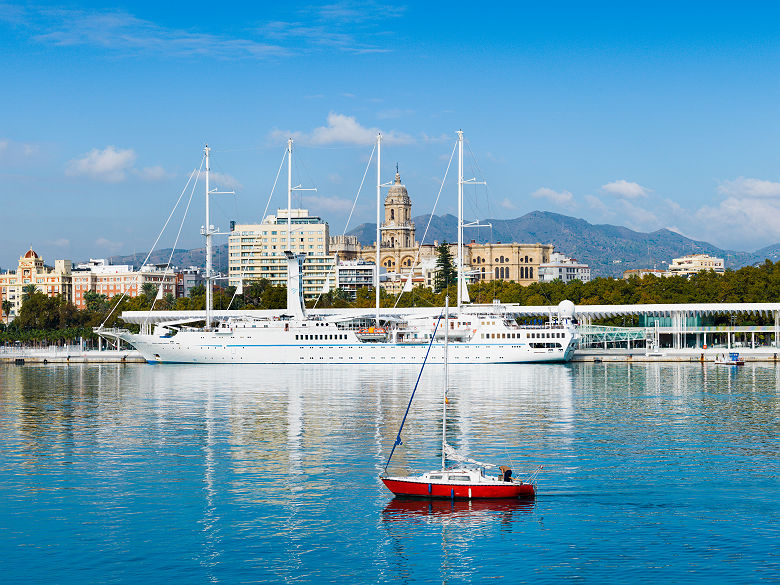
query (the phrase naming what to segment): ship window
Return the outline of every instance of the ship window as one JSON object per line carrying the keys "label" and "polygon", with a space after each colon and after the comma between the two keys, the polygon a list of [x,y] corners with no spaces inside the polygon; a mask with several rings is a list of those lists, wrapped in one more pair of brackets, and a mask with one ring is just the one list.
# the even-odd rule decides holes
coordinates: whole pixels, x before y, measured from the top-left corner
{"label": "ship window", "polygon": [[470,479],[468,475],[449,475],[449,480],[452,481],[469,481]]}
{"label": "ship window", "polygon": [[440,480],[442,479],[442,475],[431,475],[430,474],[429,479],[436,480]]}

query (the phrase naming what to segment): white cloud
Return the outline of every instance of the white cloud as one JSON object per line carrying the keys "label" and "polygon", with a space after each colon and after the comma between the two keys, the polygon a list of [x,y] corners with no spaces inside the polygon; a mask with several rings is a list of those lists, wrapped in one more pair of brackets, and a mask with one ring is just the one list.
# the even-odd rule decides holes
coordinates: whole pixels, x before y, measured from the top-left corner
{"label": "white cloud", "polygon": [[215,171],[210,171],[209,176],[211,184],[210,189],[213,186],[219,189],[233,190],[242,188],[242,184],[234,177],[228,174]]}
{"label": "white cloud", "polygon": [[661,224],[659,217],[653,212],[638,206],[627,200],[621,200],[617,212],[621,218],[621,222],[628,227],[637,231],[652,231],[660,228]]}
{"label": "white cloud", "polygon": [[505,198],[498,204],[503,208],[509,210],[513,210],[517,209],[517,207],[509,198]]}
{"label": "white cloud", "polygon": [[755,198],[775,198],[780,197],[780,183],[753,178],[740,177],[732,181],[725,180],[719,185],[717,190],[720,194],[732,196],[741,196]]}
{"label": "white cloud", "polygon": [[622,179],[605,184],[601,187],[602,191],[614,196],[626,199],[636,199],[646,197],[652,190],[642,186],[634,182],[630,182]]}
{"label": "white cloud", "polygon": [[65,173],[71,176],[87,176],[96,180],[108,182],[120,182],[126,179],[127,172],[131,170],[137,157],[135,152],[131,149],[118,149],[113,146],[109,146],[102,150],[94,149],[81,158],[70,161]]}
{"label": "white cloud", "polygon": [[111,253],[115,253],[119,251],[123,246],[123,242],[119,242],[113,241],[103,237],[101,237],[94,241],[98,247],[102,249],[101,251],[107,251]]}
{"label": "white cloud", "polygon": [[173,175],[165,170],[162,166],[157,165],[150,167],[146,167],[142,169],[134,170],[135,174],[143,180],[152,182],[155,181],[161,181],[172,177]]}
{"label": "white cloud", "polygon": [[771,198],[763,196],[751,197],[730,196],[714,206],[703,206],[694,213],[699,227],[705,234],[704,239],[712,239],[738,249],[763,246],[780,241],[780,198]]}
{"label": "white cloud", "polygon": [[70,246],[70,240],[65,238],[60,238],[58,239],[50,242],[50,244],[55,246],[64,248]]}
{"label": "white cloud", "polygon": [[542,187],[531,193],[532,197],[537,198],[545,198],[557,205],[572,205],[574,200],[572,193],[565,190],[558,192],[552,189],[546,187]]}
{"label": "white cloud", "polygon": [[349,212],[352,206],[352,201],[343,198],[323,196],[309,195],[301,199],[308,209],[316,215],[323,211],[332,212]]}
{"label": "white cloud", "polygon": [[34,37],[36,41],[59,46],[93,46],[118,52],[134,54],[148,53],[178,56],[210,56],[220,58],[251,58],[260,59],[289,55],[291,51],[280,46],[251,39],[221,36],[165,27],[120,11],[91,11],[56,9],[41,9],[27,13],[28,23],[33,30],[44,31]]}
{"label": "white cloud", "polygon": [[603,213],[612,214],[611,209],[602,201],[598,198],[592,195],[586,194],[584,198],[589,207]]}
{"label": "white cloud", "polygon": [[29,159],[38,154],[39,150],[39,146],[31,143],[22,143],[13,141],[9,139],[0,139],[0,163],[11,164],[20,163],[25,160]]}
{"label": "white cloud", "polygon": [[[318,127],[308,133],[299,131],[286,131],[276,130],[272,131],[270,137],[272,141],[279,141],[291,137],[297,141],[305,144],[318,145],[340,144],[367,145],[374,143],[380,130],[375,127],[364,127],[354,117],[332,112],[327,115],[327,125]],[[414,138],[406,134],[393,131],[386,132],[382,130],[382,142],[389,144],[406,144],[414,142]]]}

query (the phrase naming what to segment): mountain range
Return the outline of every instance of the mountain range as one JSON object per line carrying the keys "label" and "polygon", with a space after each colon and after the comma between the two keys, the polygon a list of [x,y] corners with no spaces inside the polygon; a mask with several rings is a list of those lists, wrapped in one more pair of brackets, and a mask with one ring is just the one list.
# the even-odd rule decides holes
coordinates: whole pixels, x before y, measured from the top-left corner
{"label": "mountain range", "polygon": [[[647,233],[635,231],[625,227],[606,224],[591,224],[585,220],[551,212],[535,211],[514,219],[485,219],[478,222],[492,227],[464,228],[464,242],[512,242],[554,244],[556,251],[585,263],[591,267],[593,276],[621,276],[624,270],[632,268],[661,268],[673,258],[693,253],[706,253],[724,258],[727,268],[736,268],[762,261],[766,258],[777,259],[780,255],[780,244],[766,247],[753,253],[721,249],[707,242],[694,240],[665,228]],[[448,215],[432,217],[424,243],[457,242],[457,217]],[[357,227],[348,234],[357,236],[362,245],[372,245],[375,240],[376,224],[368,223]],[[417,239],[421,240],[430,215],[422,215],[414,218]]]}
{"label": "mountain range", "polygon": [[[780,259],[780,243],[751,252],[747,252],[722,249],[707,242],[694,240],[665,228],[647,233],[609,224],[591,224],[585,220],[551,212],[535,211],[514,219],[488,219],[478,221],[491,227],[468,228],[464,229],[464,242],[512,242],[554,244],[556,251],[590,265],[593,276],[621,276],[624,270],[632,268],[663,268],[673,258],[693,253],[706,253],[724,258],[727,268],[737,268],[769,259],[773,261]],[[457,217],[449,214],[441,216],[433,216],[423,243],[453,242],[457,241]],[[205,248],[177,249],[173,255],[172,264],[179,267],[205,266]],[[377,224],[364,223],[347,233],[357,237],[362,245],[374,245]],[[215,246],[214,267],[225,275],[228,267],[228,253],[227,244]],[[109,259],[112,264],[131,264],[137,268],[143,259],[134,255],[113,257]],[[430,215],[422,215],[412,218],[416,225],[416,238],[421,241]],[[149,263],[167,263],[172,251],[168,248],[157,251],[150,257]]]}

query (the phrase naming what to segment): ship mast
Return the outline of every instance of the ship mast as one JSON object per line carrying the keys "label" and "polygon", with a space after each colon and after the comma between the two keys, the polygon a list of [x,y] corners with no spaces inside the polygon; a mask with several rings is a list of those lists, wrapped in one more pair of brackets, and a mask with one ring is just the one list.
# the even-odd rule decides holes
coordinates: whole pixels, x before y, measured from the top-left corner
{"label": "ship mast", "polygon": [[447,294],[445,297],[445,332],[444,355],[444,383],[442,437],[442,456],[441,466],[443,472],[445,470],[446,462],[446,431],[447,409],[448,375],[448,343],[449,321],[449,299]]}
{"label": "ship mast", "polygon": [[317,191],[317,188],[303,188],[300,184],[294,187],[292,185],[292,153],[293,139],[289,137],[287,148],[287,157],[288,161],[287,176],[288,179],[287,184],[287,249],[292,252],[292,230],[291,226],[292,212],[292,193],[295,191]]}
{"label": "ship mast", "polygon": [[292,251],[291,242],[291,225],[292,181],[292,175],[291,171],[292,167],[292,151],[293,139],[289,137],[287,150],[288,158],[288,166],[287,173],[288,177],[287,186],[287,209],[288,213],[287,230],[287,249]]}
{"label": "ship mast", "polygon": [[380,280],[379,276],[380,264],[381,230],[381,218],[380,214],[381,206],[381,133],[377,133],[377,162],[376,166],[377,174],[377,179],[376,196],[377,200],[376,211],[376,241],[375,280],[376,312],[376,326],[380,327]]}
{"label": "ship mast", "polygon": [[209,187],[210,164],[209,160],[210,148],[206,144],[204,148],[205,162],[205,206],[205,225],[206,265],[206,272],[205,276],[206,284],[206,315],[205,326],[208,330],[211,326],[211,316],[213,305],[212,257],[212,235],[213,227],[210,222],[210,185]]}
{"label": "ship mast", "polygon": [[458,130],[458,200],[457,204],[458,208],[457,237],[457,313],[460,317],[461,312],[462,298],[462,283],[463,279],[462,275],[463,267],[462,241],[463,227],[463,130]]}
{"label": "ship mast", "polygon": [[[457,246],[457,313],[459,317],[461,313],[462,303],[464,299],[468,302],[467,291],[465,280],[465,275],[463,269],[463,229],[465,225],[463,218],[463,184],[484,185],[485,183],[474,178],[465,180],[463,177],[463,130],[457,131],[458,137],[458,201]],[[470,227],[482,227],[478,222],[472,222],[467,225]]]}
{"label": "ship mast", "polygon": [[205,213],[205,225],[201,229],[201,234],[205,236],[206,248],[206,272],[205,276],[206,286],[206,309],[205,328],[207,329],[211,327],[213,309],[213,287],[212,242],[213,235],[226,235],[225,231],[220,233],[216,227],[210,223],[210,195],[215,194],[235,194],[235,191],[220,191],[210,189],[210,148],[206,144],[204,148],[205,166],[205,202],[206,206]]}

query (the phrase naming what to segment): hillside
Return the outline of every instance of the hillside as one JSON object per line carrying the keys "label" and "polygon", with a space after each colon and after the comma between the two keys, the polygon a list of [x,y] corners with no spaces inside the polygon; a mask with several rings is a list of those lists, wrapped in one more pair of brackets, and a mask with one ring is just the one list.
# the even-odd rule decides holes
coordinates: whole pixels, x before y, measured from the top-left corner
{"label": "hillside", "polygon": [[[514,219],[486,219],[479,222],[493,227],[468,228],[464,229],[464,241],[542,243],[553,244],[556,250],[590,265],[594,276],[621,276],[623,271],[630,268],[654,267],[663,268],[672,258],[692,253],[708,253],[724,258],[729,269],[762,262],[766,258],[775,261],[780,260],[780,243],[760,249],[753,253],[725,250],[703,241],[696,241],[666,229],[647,233],[635,231],[625,227],[606,224],[591,224],[585,220],[549,212],[535,211]],[[457,241],[457,217],[448,214],[441,216],[434,216],[424,242]],[[177,249],[173,255],[172,264],[179,267],[205,266],[205,247],[187,250]],[[377,224],[366,222],[349,231],[364,245],[374,245]],[[214,267],[217,271],[227,274],[227,243],[215,247]],[[131,264],[138,268],[146,254],[110,257],[111,264]],[[171,253],[169,248],[156,251],[150,259],[151,263],[166,263]],[[418,239],[422,239],[429,215],[414,217]]]}
{"label": "hillside", "polygon": [[[539,243],[554,244],[556,250],[590,265],[594,276],[620,276],[625,269],[657,266],[661,268],[673,258],[692,253],[710,253],[724,258],[728,268],[735,268],[760,261],[766,256],[744,252],[724,250],[706,242],[693,240],[664,228],[650,233],[638,232],[625,227],[606,224],[592,224],[584,220],[550,212],[535,211],[518,218],[508,220],[494,219],[480,220],[481,224],[491,224],[493,228],[466,228],[464,239],[467,243],[472,240],[479,241]],[[434,216],[425,243],[436,241],[457,241],[457,220],[453,215]],[[359,236],[363,244],[373,244],[376,224],[363,224],[349,234]],[[416,216],[417,237],[421,238],[429,216]],[[780,246],[776,246],[776,253],[780,252]]]}
{"label": "hillside", "polygon": [[[183,249],[176,249],[171,260],[171,264],[176,267],[185,268],[192,266],[205,268],[205,247],[187,250]],[[226,243],[221,245],[214,245],[214,270],[227,275],[228,269],[228,246]],[[135,269],[139,268],[146,256],[146,253],[109,257],[109,264],[125,264],[132,265]],[[171,254],[171,248],[165,248],[152,253],[149,259],[148,264],[167,264]]]}

